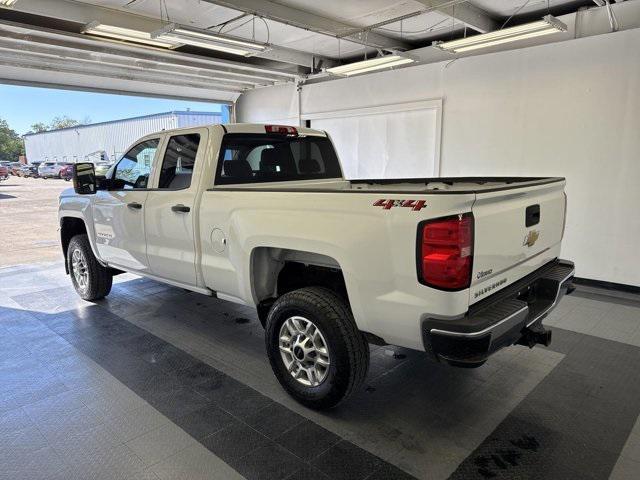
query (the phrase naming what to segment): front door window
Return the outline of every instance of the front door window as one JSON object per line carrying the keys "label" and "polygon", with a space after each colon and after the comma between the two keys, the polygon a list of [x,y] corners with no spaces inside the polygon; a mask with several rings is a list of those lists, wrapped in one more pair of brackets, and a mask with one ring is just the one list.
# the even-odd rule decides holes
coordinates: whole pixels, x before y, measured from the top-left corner
{"label": "front door window", "polygon": [[117,189],[142,189],[147,188],[149,178],[160,139],[150,139],[142,142],[136,145],[125,154],[118,163],[114,171],[112,179]]}

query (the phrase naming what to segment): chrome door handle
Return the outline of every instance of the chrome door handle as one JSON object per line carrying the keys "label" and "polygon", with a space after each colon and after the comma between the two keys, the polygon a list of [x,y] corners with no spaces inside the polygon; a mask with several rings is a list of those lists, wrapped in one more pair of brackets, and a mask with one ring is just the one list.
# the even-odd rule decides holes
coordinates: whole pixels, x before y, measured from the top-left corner
{"label": "chrome door handle", "polygon": [[132,209],[136,209],[138,210],[142,208],[142,204],[141,204],[137,202],[132,202],[127,204],[127,207]]}
{"label": "chrome door handle", "polygon": [[190,207],[180,204],[178,204],[171,207],[171,209],[172,211],[182,213],[186,213],[190,212]]}

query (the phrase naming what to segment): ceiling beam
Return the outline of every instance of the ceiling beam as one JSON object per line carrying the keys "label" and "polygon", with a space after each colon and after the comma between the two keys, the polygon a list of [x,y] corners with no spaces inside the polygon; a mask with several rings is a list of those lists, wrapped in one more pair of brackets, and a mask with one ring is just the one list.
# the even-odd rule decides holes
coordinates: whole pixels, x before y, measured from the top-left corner
{"label": "ceiling beam", "polygon": [[264,86],[291,81],[298,77],[290,74],[223,60],[206,58],[170,51],[164,51],[116,42],[107,42],[83,35],[67,33],[0,20],[0,64],[11,56],[12,63],[8,65],[17,66],[21,56],[27,62],[25,66],[39,65],[41,69],[49,68],[54,69],[56,65],[70,69],[70,59],[81,74],[81,65],[94,69],[101,66],[111,73],[130,79],[137,78],[146,79],[155,74],[166,83],[169,78],[182,79],[194,86],[211,84],[221,91],[227,87],[235,91],[239,91],[257,86]]}
{"label": "ceiling beam", "polygon": [[468,3],[463,3],[449,2],[441,0],[414,0],[425,6],[430,11],[436,11],[456,19],[460,22],[477,31],[483,33],[489,32],[497,29],[499,25],[488,13],[483,10]]}
{"label": "ceiling beam", "polygon": [[274,21],[322,34],[341,38],[360,44],[389,51],[400,50],[406,50],[413,47],[401,40],[392,38],[375,32],[367,31],[351,32],[358,27],[347,23],[317,15],[307,11],[283,5],[267,0],[204,0],[206,2],[266,18]]}
{"label": "ceiling beam", "polygon": [[309,53],[283,47],[273,48],[269,47],[264,51],[253,55],[253,57],[260,58],[282,62],[301,66],[309,68],[312,72],[322,67],[329,67],[338,65],[337,61],[321,56],[316,56]]}
{"label": "ceiling beam", "polygon": [[168,75],[161,75],[157,72],[124,68],[95,63],[91,65],[86,62],[81,62],[75,59],[65,59],[46,55],[18,53],[13,50],[6,50],[0,45],[0,65],[55,72],[87,76],[97,76],[118,79],[172,86],[178,88],[182,86],[205,89],[211,89],[219,91],[241,93],[244,89],[213,81],[199,81],[193,78],[181,77],[174,74]]}
{"label": "ceiling beam", "polygon": [[7,21],[0,20],[0,35],[18,40],[27,40],[32,43],[38,43],[65,48],[72,50],[89,52],[94,55],[107,55],[120,57],[135,62],[145,61],[178,66],[191,69],[204,69],[227,73],[237,77],[273,81],[294,81],[299,75],[271,68],[210,57],[205,57],[167,50],[135,45],[130,43],[114,41],[106,41],[88,35],[75,34]]}
{"label": "ceiling beam", "polygon": [[[94,21],[105,24],[118,26],[146,32],[150,32],[160,29],[163,25],[160,19],[154,18],[90,4],[66,0],[22,0],[14,5],[13,10],[53,18],[74,22],[85,25]],[[316,62],[320,61],[324,64],[332,63],[330,59],[304,52],[282,47],[271,45],[268,52],[255,56],[262,58],[277,60],[284,63],[302,66],[309,68]]]}
{"label": "ceiling beam", "polygon": [[[222,95],[228,93],[227,98],[210,98],[202,96],[202,92],[213,92],[209,89],[203,90],[189,90],[187,94],[185,89],[172,89],[173,94],[165,92],[159,93],[144,92],[139,90],[127,90],[115,88],[99,87],[92,85],[74,85],[54,82],[48,77],[48,81],[44,82],[33,79],[21,78],[15,78],[16,72],[25,72],[18,67],[10,71],[6,67],[0,74],[0,84],[32,87],[73,91],[101,93],[105,94],[154,98],[168,99],[184,101],[213,102],[219,103],[227,105],[232,105],[238,94],[234,92],[217,92]],[[32,74],[39,75],[39,72],[33,70]],[[7,72],[14,75],[7,75]],[[199,92],[199,95],[193,92]]]}

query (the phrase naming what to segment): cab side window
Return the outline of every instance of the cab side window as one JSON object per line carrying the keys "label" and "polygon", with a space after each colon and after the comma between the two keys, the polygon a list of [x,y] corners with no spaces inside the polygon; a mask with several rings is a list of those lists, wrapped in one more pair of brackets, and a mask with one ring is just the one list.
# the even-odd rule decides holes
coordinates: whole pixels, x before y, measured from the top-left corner
{"label": "cab side window", "polygon": [[150,139],[142,142],[136,145],[125,154],[117,164],[114,170],[112,179],[117,186],[123,189],[142,189],[147,188],[149,178],[160,139]]}
{"label": "cab side window", "polygon": [[190,186],[197,153],[200,141],[200,134],[185,134],[171,137],[168,142],[162,163],[158,188],[163,189],[179,190],[189,188]]}

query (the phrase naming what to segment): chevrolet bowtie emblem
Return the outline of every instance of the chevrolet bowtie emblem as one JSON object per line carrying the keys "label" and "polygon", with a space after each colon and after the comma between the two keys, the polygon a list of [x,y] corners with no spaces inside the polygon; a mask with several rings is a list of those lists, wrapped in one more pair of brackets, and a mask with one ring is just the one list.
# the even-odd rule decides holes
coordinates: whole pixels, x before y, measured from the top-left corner
{"label": "chevrolet bowtie emblem", "polygon": [[528,232],[528,233],[525,237],[523,242],[523,246],[532,247],[538,239],[540,234],[540,232],[536,230],[532,230]]}

